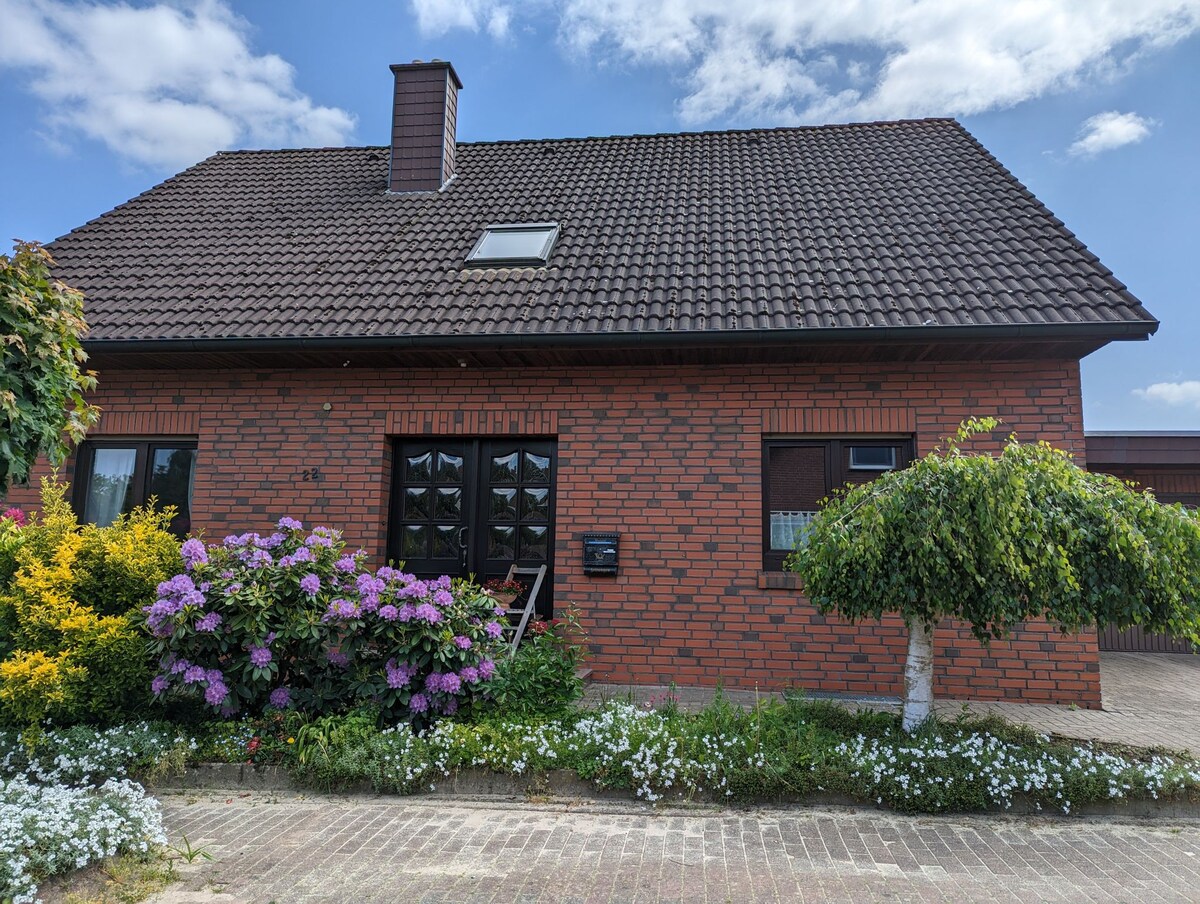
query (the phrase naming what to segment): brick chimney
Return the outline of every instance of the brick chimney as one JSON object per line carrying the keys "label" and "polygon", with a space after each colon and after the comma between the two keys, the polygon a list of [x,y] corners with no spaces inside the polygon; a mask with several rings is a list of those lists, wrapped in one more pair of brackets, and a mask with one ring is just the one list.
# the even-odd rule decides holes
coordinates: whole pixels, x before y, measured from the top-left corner
{"label": "brick chimney", "polygon": [[428,62],[415,61],[391,66],[395,79],[389,179],[389,190],[393,192],[437,191],[454,175],[455,156],[457,93],[462,85],[451,63],[435,60]]}

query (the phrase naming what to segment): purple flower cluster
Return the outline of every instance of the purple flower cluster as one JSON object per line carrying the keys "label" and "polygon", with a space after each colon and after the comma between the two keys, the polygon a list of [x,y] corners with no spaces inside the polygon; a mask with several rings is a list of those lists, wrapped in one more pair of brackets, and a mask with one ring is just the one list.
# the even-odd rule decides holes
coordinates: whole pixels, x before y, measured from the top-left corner
{"label": "purple flower cluster", "polygon": [[290,705],[291,699],[291,693],[289,688],[281,686],[273,690],[269,696],[269,701],[270,705],[278,709],[285,709]]}
{"label": "purple flower cluster", "polygon": [[208,546],[198,540],[187,540],[181,551],[187,570],[160,585],[157,600],[146,608],[147,622],[158,641],[164,666],[151,684],[156,696],[173,692],[202,696],[210,705],[228,715],[247,705],[253,709],[294,707],[296,701],[334,700],[339,707],[357,702],[381,703],[391,716],[425,720],[452,713],[478,695],[495,668],[492,658],[501,646],[502,628],[491,612],[495,602],[470,585],[456,586],[448,576],[425,580],[390,566],[369,570],[365,551],[347,552],[339,532],[319,526],[306,533],[298,520],[284,517],[273,534],[242,533]]}
{"label": "purple flower cluster", "polygon": [[202,687],[206,702],[213,706],[219,706],[225,702],[229,695],[229,690],[223,673],[217,668],[206,669],[201,665],[169,656],[163,662],[163,671],[152,679],[151,688],[155,696],[162,696],[174,682],[184,687],[196,685]]}
{"label": "purple flower cluster", "polygon": [[389,688],[397,689],[407,685],[418,671],[416,667],[406,664],[397,664],[394,659],[389,659],[385,665],[386,682]]}
{"label": "purple flower cluster", "polygon": [[251,664],[258,668],[262,668],[267,666],[272,661],[273,657],[271,650],[265,646],[253,646],[249,652],[249,657]]}
{"label": "purple flower cluster", "polygon": [[180,552],[185,564],[185,568],[191,571],[196,564],[204,564],[208,562],[208,555],[207,550],[204,544],[201,540],[194,538],[190,538],[183,543],[181,547]]}

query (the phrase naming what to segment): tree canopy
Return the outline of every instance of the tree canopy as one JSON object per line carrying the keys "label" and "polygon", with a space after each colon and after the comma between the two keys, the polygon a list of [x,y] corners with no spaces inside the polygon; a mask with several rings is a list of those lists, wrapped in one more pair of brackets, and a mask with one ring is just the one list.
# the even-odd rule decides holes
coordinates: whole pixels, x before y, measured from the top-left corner
{"label": "tree canopy", "polygon": [[82,295],[50,277],[51,255],[36,243],[16,242],[12,256],[0,255],[0,497],[15,483],[25,482],[39,456],[46,455],[55,466],[63,461],[72,444],[80,442],[99,415],[99,409],[85,402],[84,393],[96,387],[95,374],[81,369],[87,357],[79,340],[85,329]]}
{"label": "tree canopy", "polygon": [[910,666],[913,631],[927,636],[942,618],[962,619],[980,641],[1001,637],[1022,621],[1044,617],[1068,633],[1099,625],[1140,626],[1200,643],[1200,518],[1180,505],[1166,505],[1114,477],[1080,469],[1066,453],[1043,442],[1024,444],[1011,437],[1000,455],[967,453],[961,445],[975,434],[996,428],[997,420],[987,419],[965,422],[945,450],[937,449],[905,469],[889,472],[871,483],[837,492],[813,522],[786,566],[802,575],[808,597],[823,613],[833,612],[853,622],[898,612],[910,628]]}

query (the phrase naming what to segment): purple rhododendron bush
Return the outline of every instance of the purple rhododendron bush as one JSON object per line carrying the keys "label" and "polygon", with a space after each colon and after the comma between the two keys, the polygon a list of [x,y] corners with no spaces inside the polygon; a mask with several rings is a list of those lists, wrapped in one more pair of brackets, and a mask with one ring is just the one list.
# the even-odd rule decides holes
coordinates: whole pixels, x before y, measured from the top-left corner
{"label": "purple rhododendron bush", "polygon": [[363,704],[379,706],[385,718],[423,724],[475,703],[495,669],[495,658],[504,645],[496,602],[475,585],[444,576],[429,582],[391,567],[368,570],[362,551],[348,553],[338,531],[319,526],[307,532],[295,519],[283,518],[275,533],[230,535],[217,545],[190,538],[181,547],[186,570],[159,585],[158,599],[144,610],[160,659],[152,689],[157,697],[180,695],[198,697],[223,716],[291,708],[314,714],[342,712]]}

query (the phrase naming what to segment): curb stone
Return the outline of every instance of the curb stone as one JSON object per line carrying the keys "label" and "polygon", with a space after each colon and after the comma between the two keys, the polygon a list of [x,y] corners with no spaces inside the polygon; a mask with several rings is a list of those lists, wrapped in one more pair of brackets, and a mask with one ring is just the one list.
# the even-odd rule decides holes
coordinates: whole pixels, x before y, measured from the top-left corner
{"label": "curb stone", "polygon": [[[541,797],[646,803],[627,790],[600,788],[567,769],[527,775],[512,775],[476,768],[456,770],[434,781],[432,788],[412,796],[448,798],[522,798]],[[150,790],[231,790],[313,794],[313,789],[296,782],[283,767],[246,764],[205,763],[186,768],[182,773],[146,782]],[[1200,819],[1200,795],[1182,799],[1162,799],[1144,798],[1111,800],[1073,806],[1069,816],[1090,817]],[[806,794],[776,795],[746,803],[729,801],[708,793],[664,795],[661,803],[693,802],[736,808],[763,805],[784,805],[808,807],[869,809],[898,812],[865,799],[831,792],[814,792]],[[992,807],[981,813],[1020,816],[1064,817],[1060,811],[1044,807],[1040,809],[1028,797],[1015,796],[1011,807]],[[338,788],[337,794],[375,794],[368,782]]]}

